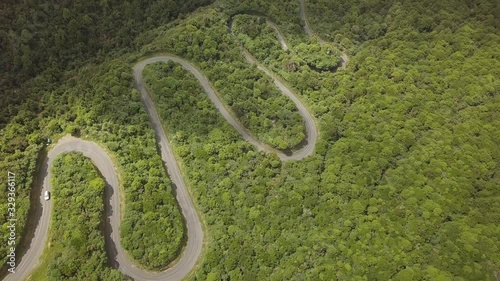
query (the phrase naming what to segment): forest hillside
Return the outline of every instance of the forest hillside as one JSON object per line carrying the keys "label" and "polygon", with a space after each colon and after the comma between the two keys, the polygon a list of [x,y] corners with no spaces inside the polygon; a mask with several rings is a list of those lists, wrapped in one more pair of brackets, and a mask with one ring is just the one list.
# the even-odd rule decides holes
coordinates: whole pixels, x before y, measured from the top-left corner
{"label": "forest hillside", "polygon": [[[157,152],[154,133],[132,76],[132,66],[141,59],[164,53],[181,57],[196,66],[207,78],[229,110],[262,142],[277,148],[292,149],[304,140],[303,124],[292,103],[283,97],[267,74],[245,60],[245,50],[290,88],[308,107],[318,127],[319,138],[313,155],[299,161],[282,161],[275,155],[259,151],[245,140],[225,121],[193,75],[174,62],[148,65],[143,72],[145,80],[203,224],[206,242],[202,255],[189,280],[500,280],[500,51],[500,4],[496,0],[452,1],[347,1],[305,0],[307,20],[314,34],[305,33],[300,0],[264,0],[181,1],[159,0],[152,3],[103,1],[99,4],[59,2],[58,11],[37,33],[32,27],[33,12],[46,11],[44,5],[29,0],[30,10],[19,4],[1,4],[0,31],[2,113],[0,119],[0,171],[16,172],[18,225],[24,226],[28,217],[30,191],[37,168],[37,159],[46,153],[46,141],[70,134],[97,142],[110,151],[120,173],[125,202],[122,240],[131,257],[144,268],[160,269],[172,261],[184,242],[174,238],[158,240],[160,234],[183,229],[181,214],[175,200],[174,189]],[[72,159],[92,170],[81,156],[71,155],[57,161],[60,178],[69,177],[61,163]],[[0,222],[7,223],[6,196],[0,198]],[[1,232],[0,249],[6,253],[8,233]],[[101,259],[82,270],[92,271],[104,267]],[[103,276],[122,277],[109,268]],[[18,242],[22,244],[23,227],[18,227]],[[286,42],[286,50],[278,39],[281,35]],[[343,54],[349,59],[341,68]],[[95,213],[102,207],[95,201]]]}

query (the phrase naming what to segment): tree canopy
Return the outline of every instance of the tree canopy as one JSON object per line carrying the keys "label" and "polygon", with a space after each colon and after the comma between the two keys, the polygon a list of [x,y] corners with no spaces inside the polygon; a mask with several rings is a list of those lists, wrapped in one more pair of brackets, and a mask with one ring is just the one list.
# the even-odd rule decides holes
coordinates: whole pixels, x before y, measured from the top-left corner
{"label": "tree canopy", "polygon": [[[164,52],[183,57],[198,67],[245,126],[264,141],[277,147],[291,147],[303,140],[301,119],[291,102],[283,98],[266,75],[246,62],[239,46],[243,46],[295,90],[317,119],[320,135],[314,155],[300,161],[282,162],[274,155],[261,153],[241,138],[212,105],[194,78],[174,63],[150,65],[144,70],[146,81],[209,237],[204,254],[190,280],[497,280],[500,273],[500,142],[499,94],[500,60],[499,5],[496,0],[466,1],[307,1],[307,16],[317,36],[306,35],[299,14],[299,1],[244,1],[220,0],[171,24],[143,28],[133,44],[102,55],[100,62],[81,62],[71,70],[31,74],[35,78],[6,86],[9,104],[3,108],[0,131],[0,168],[17,173],[18,223],[26,224],[30,188],[37,158],[47,139],[71,133],[99,142],[111,151],[123,177],[125,204],[122,238],[129,253],[144,267],[160,269],[175,258],[175,251],[182,247],[182,219],[171,191],[171,185],[155,147],[155,138],[131,74],[131,66],[142,57]],[[273,29],[260,16],[234,16],[234,36],[228,32],[227,22],[234,13],[255,10],[276,23],[290,48],[282,51]],[[340,49],[351,57],[346,68],[329,69],[338,62]],[[31,34],[21,30],[18,35],[30,42]],[[1,235],[0,245],[6,245],[6,235]],[[6,59],[23,60],[21,54]],[[0,199],[2,215],[7,205]],[[10,67],[15,75],[23,71]],[[327,42],[321,45],[318,36]]]}

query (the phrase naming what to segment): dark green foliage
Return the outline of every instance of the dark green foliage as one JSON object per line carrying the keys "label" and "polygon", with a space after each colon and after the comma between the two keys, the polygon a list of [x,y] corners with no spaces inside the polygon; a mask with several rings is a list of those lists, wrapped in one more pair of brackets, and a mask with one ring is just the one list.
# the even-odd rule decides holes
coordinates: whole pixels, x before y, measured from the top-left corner
{"label": "dark green foliage", "polygon": [[52,193],[53,209],[49,239],[49,247],[45,251],[49,251],[38,270],[45,272],[46,276],[36,273],[37,278],[44,280],[126,280],[124,276],[115,269],[109,268],[104,244],[103,225],[103,216],[104,212],[103,197],[105,182],[100,176],[90,160],[86,159],[82,154],[72,153],[56,157],[52,171]]}
{"label": "dark green foliage", "polygon": [[45,70],[54,71],[82,65],[83,61],[96,59],[100,60],[107,54],[118,48],[130,48],[135,37],[142,32],[173,20],[180,14],[191,11],[200,6],[210,4],[210,0],[185,1],[169,0],[144,1],[140,0],[124,2],[115,0],[94,2],[80,2],[55,0],[47,1],[35,0],[22,2],[14,1],[7,1],[2,4],[0,27],[0,51],[3,55],[0,61],[1,76],[8,78],[2,82],[8,83],[14,81],[18,83]]}

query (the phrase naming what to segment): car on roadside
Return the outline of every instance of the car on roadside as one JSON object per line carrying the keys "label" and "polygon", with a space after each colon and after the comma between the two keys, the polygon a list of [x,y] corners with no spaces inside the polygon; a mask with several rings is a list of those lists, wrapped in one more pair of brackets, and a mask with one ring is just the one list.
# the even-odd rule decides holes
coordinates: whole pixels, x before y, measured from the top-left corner
{"label": "car on roadside", "polygon": [[49,191],[45,191],[44,196],[44,198],[46,201],[50,199],[50,192]]}

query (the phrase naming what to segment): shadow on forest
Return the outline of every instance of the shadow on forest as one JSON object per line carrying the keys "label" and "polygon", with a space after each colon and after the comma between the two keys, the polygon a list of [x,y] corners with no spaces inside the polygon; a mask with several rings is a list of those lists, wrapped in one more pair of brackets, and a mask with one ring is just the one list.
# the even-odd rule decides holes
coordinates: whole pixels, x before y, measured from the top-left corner
{"label": "shadow on forest", "polygon": [[[183,231],[182,229],[182,237],[178,247],[175,252],[171,259],[167,261],[163,270],[171,266],[172,262],[179,258],[183,250],[187,245],[188,236],[187,223],[186,218],[179,203],[180,199],[177,196],[177,185],[171,181],[171,192],[175,199],[174,201],[177,209],[181,215]],[[157,152],[161,157],[162,151],[160,143],[161,143],[161,138],[158,131],[154,129],[155,133],[156,145]],[[163,169],[168,176],[171,180],[170,174],[166,165],[166,164],[162,158]],[[148,114],[152,114],[148,111],[147,106],[145,107]]]}

